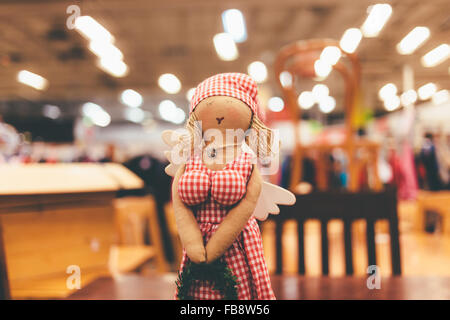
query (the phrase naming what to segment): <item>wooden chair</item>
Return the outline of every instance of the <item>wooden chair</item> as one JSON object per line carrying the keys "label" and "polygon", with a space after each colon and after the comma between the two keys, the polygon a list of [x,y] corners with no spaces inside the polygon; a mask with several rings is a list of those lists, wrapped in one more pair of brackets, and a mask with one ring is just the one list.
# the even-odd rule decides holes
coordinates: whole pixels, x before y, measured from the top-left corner
{"label": "wooden chair", "polygon": [[[127,197],[119,198],[115,200],[116,217],[116,225],[119,237],[118,242],[119,246],[112,248],[111,255],[112,269],[121,272],[132,271],[138,268],[149,260],[155,258],[158,272],[168,272],[168,265],[164,253],[160,228],[156,209],[155,202],[152,196],[137,197],[133,196]],[[146,245],[145,240],[145,235],[149,230],[151,245]]]}
{"label": "wooden chair", "polygon": [[401,268],[396,193],[394,189],[388,189],[382,192],[374,192],[368,191],[355,193],[349,192],[315,192],[303,195],[297,195],[297,200],[295,206],[282,206],[280,214],[272,217],[276,224],[275,231],[276,253],[276,274],[282,274],[282,236],[283,224],[288,220],[296,220],[298,228],[298,274],[305,274],[304,239],[304,224],[307,219],[318,219],[321,223],[322,275],[329,275],[328,243],[327,226],[330,219],[339,219],[343,221],[344,225],[345,269],[347,275],[353,275],[354,271],[353,265],[352,242],[351,226],[353,221],[360,219],[366,219],[366,239],[368,255],[368,265],[376,265],[375,232],[375,221],[380,220],[389,220],[392,269],[392,274],[401,275]]}

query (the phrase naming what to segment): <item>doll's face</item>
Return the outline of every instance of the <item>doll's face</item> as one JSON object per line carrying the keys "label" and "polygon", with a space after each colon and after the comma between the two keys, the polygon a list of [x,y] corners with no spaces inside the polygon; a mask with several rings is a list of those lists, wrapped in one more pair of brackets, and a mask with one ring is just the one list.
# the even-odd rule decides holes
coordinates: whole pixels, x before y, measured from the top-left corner
{"label": "doll's face", "polygon": [[225,129],[241,129],[245,132],[249,127],[252,113],[250,108],[243,102],[235,98],[224,96],[214,96],[202,100],[196,107],[194,111],[199,121],[202,121],[202,127],[203,131],[210,129],[217,129],[221,131],[225,134]]}
{"label": "doll's face", "polygon": [[[236,157],[240,152],[239,143],[243,141],[245,132],[249,128],[252,114],[250,108],[243,102],[237,99],[225,96],[215,96],[202,100],[196,107],[194,112],[198,120],[201,121],[204,142],[206,147],[203,150],[203,160],[207,167],[213,170],[219,170],[227,163]],[[230,130],[233,132],[241,132],[236,135],[229,134]]]}

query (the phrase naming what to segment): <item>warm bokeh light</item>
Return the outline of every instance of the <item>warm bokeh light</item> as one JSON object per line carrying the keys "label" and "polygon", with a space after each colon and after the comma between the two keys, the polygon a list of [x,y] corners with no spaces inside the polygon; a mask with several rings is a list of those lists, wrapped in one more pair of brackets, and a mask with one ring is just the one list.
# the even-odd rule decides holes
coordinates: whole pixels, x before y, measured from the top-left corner
{"label": "warm bokeh light", "polygon": [[192,99],[195,93],[195,89],[197,88],[190,88],[186,93],[186,99],[190,102]]}
{"label": "warm bokeh light", "polygon": [[446,44],[442,44],[430,51],[422,57],[421,61],[423,66],[426,67],[433,67],[438,65],[447,60],[450,55],[450,45]]}
{"label": "warm bokeh light", "polygon": [[399,97],[397,95],[393,95],[385,98],[383,102],[384,102],[384,106],[387,111],[391,111],[395,110],[399,107],[401,102]]}
{"label": "warm bokeh light", "polygon": [[316,76],[322,79],[325,79],[329,74],[332,70],[332,66],[326,62],[320,59],[318,60],[316,60],[314,64],[314,68]]}
{"label": "warm bokeh light", "polygon": [[324,96],[326,97],[321,97],[318,103],[319,103],[319,109],[324,113],[329,113],[333,111],[335,109],[336,105],[336,101],[333,97],[329,96]]}
{"label": "warm bokeh light", "polygon": [[39,75],[29,71],[25,70],[22,70],[18,73],[17,78],[18,82],[22,83],[31,87],[32,87],[37,90],[43,90],[47,88],[48,86],[48,81],[43,77]]}
{"label": "warm bokeh light", "polygon": [[284,101],[279,97],[271,97],[268,101],[268,108],[273,112],[279,112],[283,110],[284,108]]}
{"label": "warm bokeh light", "polygon": [[176,105],[173,101],[169,100],[163,100],[159,105],[158,109],[160,114],[161,118],[165,120],[176,124],[180,124],[185,120],[186,116],[185,112],[183,110],[176,106]]}
{"label": "warm bokeh light", "polygon": [[130,89],[125,89],[121,94],[121,101],[126,105],[133,108],[136,108],[141,106],[143,102],[143,98],[142,97],[139,93],[134,90]]}
{"label": "warm bokeh light", "polygon": [[267,78],[268,72],[266,67],[264,63],[259,61],[256,61],[251,63],[248,67],[248,74],[258,83],[263,83]]}
{"label": "warm bokeh light", "polygon": [[400,97],[401,103],[404,106],[408,106],[414,104],[417,100],[417,94],[415,90],[411,89],[403,93],[402,93]]}
{"label": "warm bokeh light", "polygon": [[162,90],[163,90],[167,93],[171,94],[175,94],[179,92],[181,89],[181,83],[178,78],[175,75],[168,73],[161,75],[158,80],[158,84]]}
{"label": "warm bokeh light", "polygon": [[79,16],[75,21],[75,29],[86,38],[91,41],[112,42],[114,41],[114,38],[109,31],[94,19],[90,16]]}
{"label": "warm bokeh light", "polygon": [[406,35],[397,45],[397,50],[399,53],[404,55],[411,54],[416,50],[422,45],[423,45],[430,35],[430,30],[426,27],[416,27]]}
{"label": "warm bokeh light", "polygon": [[235,42],[238,43],[244,42],[247,38],[247,34],[244,16],[240,10],[236,9],[230,9],[222,12],[222,19],[224,30],[226,33],[230,34]]}
{"label": "warm bokeh light", "polygon": [[369,7],[368,10],[368,16],[362,26],[361,30],[364,36],[369,38],[378,36],[380,32],[383,28],[386,23],[389,19],[392,13],[392,7],[388,4],[376,4]]}
{"label": "warm bokeh light", "polygon": [[350,28],[345,31],[340,41],[340,46],[343,51],[347,53],[354,53],[356,50],[362,38],[362,34],[360,30],[356,28]]}
{"label": "warm bokeh light", "polygon": [[287,71],[282,71],[279,76],[280,82],[282,86],[282,87],[287,88],[291,87],[293,82],[293,78],[291,73]]}
{"label": "warm bokeh light", "polygon": [[397,88],[394,83],[389,83],[385,85],[379,90],[378,96],[379,95],[380,100],[385,100],[397,94]]}
{"label": "warm bokeh light", "polygon": [[432,97],[434,93],[438,92],[437,91],[437,87],[436,84],[432,83],[428,83],[418,88],[418,95],[421,100],[426,100]]}
{"label": "warm bokeh light", "polygon": [[121,60],[112,59],[107,57],[103,57],[98,61],[98,66],[104,71],[115,77],[123,77],[127,75],[128,73],[128,66]]}
{"label": "warm bokeh light", "polygon": [[339,60],[340,59],[342,54],[341,51],[338,47],[334,46],[328,46],[323,49],[319,59],[331,65],[335,65]]}
{"label": "warm bokeh light", "polygon": [[145,113],[142,109],[138,108],[126,108],[124,112],[124,117],[129,121],[136,123],[141,123],[144,121],[145,117]]}
{"label": "warm bokeh light", "polygon": [[238,55],[238,51],[235,43],[232,36],[230,34],[226,33],[219,33],[214,36],[213,41],[215,49],[220,59],[226,61],[231,61],[237,59]]}
{"label": "warm bokeh light", "polygon": [[315,103],[316,102],[314,96],[312,92],[308,91],[304,91],[299,95],[298,99],[298,103],[301,108],[306,110],[311,108]]}
{"label": "warm bokeh light", "polygon": [[111,117],[110,116],[102,107],[96,104],[91,102],[86,102],[82,107],[82,111],[84,115],[85,116],[94,124],[101,127],[105,127],[109,125],[111,121]]}

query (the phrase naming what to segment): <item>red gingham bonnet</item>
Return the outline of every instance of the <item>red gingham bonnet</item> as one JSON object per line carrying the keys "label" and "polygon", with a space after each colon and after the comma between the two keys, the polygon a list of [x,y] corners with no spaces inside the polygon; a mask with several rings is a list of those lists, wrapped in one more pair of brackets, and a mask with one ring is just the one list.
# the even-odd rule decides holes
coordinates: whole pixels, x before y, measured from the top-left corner
{"label": "red gingham bonnet", "polygon": [[222,73],[209,77],[198,85],[192,98],[190,104],[190,114],[200,102],[205,99],[212,96],[229,96],[240,100],[248,105],[254,114],[258,115],[260,119],[264,119],[257,97],[257,84],[250,76],[240,73]]}

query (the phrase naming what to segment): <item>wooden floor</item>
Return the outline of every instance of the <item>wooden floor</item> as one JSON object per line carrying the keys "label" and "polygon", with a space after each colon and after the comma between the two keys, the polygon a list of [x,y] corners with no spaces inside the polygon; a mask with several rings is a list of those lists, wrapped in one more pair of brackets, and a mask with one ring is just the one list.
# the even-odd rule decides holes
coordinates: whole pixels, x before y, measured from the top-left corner
{"label": "wooden floor", "polygon": [[[428,234],[424,232],[412,231],[400,233],[400,244],[402,268],[402,274],[406,276],[450,276],[450,235],[434,234]],[[317,276],[321,273],[320,225],[319,221],[308,221],[305,225],[305,261],[306,275]],[[343,276],[345,272],[344,258],[343,225],[341,221],[331,221],[328,227],[329,244],[330,276]],[[296,221],[286,223],[283,232],[283,272],[287,274],[293,274],[297,272],[297,244]],[[353,254],[355,275],[365,275],[367,266],[367,252],[365,244],[365,221],[356,221],[352,227],[353,235],[352,244],[354,249]],[[388,225],[383,221],[379,221],[376,226],[376,239],[377,263],[383,276],[390,276],[391,270]],[[267,221],[262,226],[264,248],[269,269],[272,273],[275,269],[274,222]]]}

